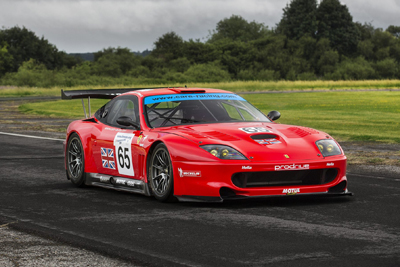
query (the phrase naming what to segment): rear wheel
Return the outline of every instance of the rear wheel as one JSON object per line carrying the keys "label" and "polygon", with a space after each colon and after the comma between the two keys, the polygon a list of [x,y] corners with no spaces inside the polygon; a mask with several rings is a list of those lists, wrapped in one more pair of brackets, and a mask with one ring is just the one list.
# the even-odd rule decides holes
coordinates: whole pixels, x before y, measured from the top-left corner
{"label": "rear wheel", "polygon": [[72,133],[70,137],[67,146],[67,153],[66,157],[67,163],[67,175],[73,184],[79,187],[85,186],[84,160],[84,152],[83,148],[82,143],[79,137],[76,133]]}
{"label": "rear wheel", "polygon": [[169,153],[167,148],[162,142],[155,147],[154,151],[151,156],[150,160],[149,173],[149,181],[153,194],[157,200],[164,202],[171,202],[175,200],[175,198],[173,195],[173,174],[172,165]]}

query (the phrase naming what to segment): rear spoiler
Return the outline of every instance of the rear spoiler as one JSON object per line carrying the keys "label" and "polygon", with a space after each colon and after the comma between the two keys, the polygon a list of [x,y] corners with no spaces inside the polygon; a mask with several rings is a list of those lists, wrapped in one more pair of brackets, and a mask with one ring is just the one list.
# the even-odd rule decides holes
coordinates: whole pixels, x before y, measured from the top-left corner
{"label": "rear spoiler", "polygon": [[[65,100],[78,99],[82,99],[82,104],[85,116],[85,118],[91,117],[91,113],[90,98],[107,99],[112,99],[118,95],[132,91],[140,90],[145,89],[154,89],[169,88],[167,87],[153,87],[151,88],[131,88],[109,89],[99,89],[77,90],[71,90],[67,91],[61,90],[61,99]],[[88,100],[88,110],[89,116],[87,116],[86,110],[83,99],[85,98],[89,99]]]}
{"label": "rear spoiler", "polygon": [[167,87],[155,87],[150,88],[131,88],[109,89],[99,89],[77,90],[71,90],[67,91],[61,90],[61,99],[66,100],[76,99],[91,98],[107,99],[111,99],[121,94],[133,91],[145,89],[154,89],[169,88]]}

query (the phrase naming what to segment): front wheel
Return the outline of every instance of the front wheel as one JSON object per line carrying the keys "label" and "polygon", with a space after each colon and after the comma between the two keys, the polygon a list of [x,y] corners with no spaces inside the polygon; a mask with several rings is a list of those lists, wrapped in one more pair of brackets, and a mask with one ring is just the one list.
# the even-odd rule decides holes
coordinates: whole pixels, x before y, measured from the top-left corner
{"label": "front wheel", "polygon": [[83,148],[82,143],[77,133],[73,133],[70,137],[68,142],[66,154],[67,166],[67,175],[73,184],[79,187],[85,186],[84,158],[84,152]]}
{"label": "front wheel", "polygon": [[149,181],[153,194],[157,200],[164,202],[171,202],[175,200],[173,193],[173,174],[172,165],[169,153],[166,146],[162,142],[155,147],[154,151],[151,156],[150,160],[149,171]]}

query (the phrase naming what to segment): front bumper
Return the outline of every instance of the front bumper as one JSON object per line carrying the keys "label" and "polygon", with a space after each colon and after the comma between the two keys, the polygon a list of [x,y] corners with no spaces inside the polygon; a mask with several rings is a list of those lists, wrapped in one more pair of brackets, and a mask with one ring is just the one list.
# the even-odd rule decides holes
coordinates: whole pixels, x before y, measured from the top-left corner
{"label": "front bumper", "polygon": [[[230,199],[257,198],[263,197],[296,195],[299,196],[316,195],[337,196],[348,196],[353,194],[347,190],[346,164],[346,157],[342,156],[334,159],[317,161],[261,163],[257,162],[241,161],[199,162],[173,162],[174,174],[174,194],[180,201],[196,201],[219,202]],[[232,177],[236,177],[242,175],[250,177],[255,177],[252,183],[243,184],[238,182]],[[263,174],[267,176],[272,174],[273,179],[263,181]],[[315,176],[317,172],[320,177],[308,179],[303,177],[310,176]],[[328,172],[331,177],[326,178]]]}

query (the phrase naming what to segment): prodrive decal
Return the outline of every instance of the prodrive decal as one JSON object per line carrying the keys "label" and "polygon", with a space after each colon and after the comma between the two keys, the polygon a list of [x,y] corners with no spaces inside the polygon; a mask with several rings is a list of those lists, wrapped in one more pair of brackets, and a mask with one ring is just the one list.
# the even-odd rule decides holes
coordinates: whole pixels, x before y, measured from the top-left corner
{"label": "prodrive decal", "polygon": [[289,165],[275,165],[275,171],[293,170],[300,170],[309,169],[309,164],[298,165],[296,164],[291,164]]}

